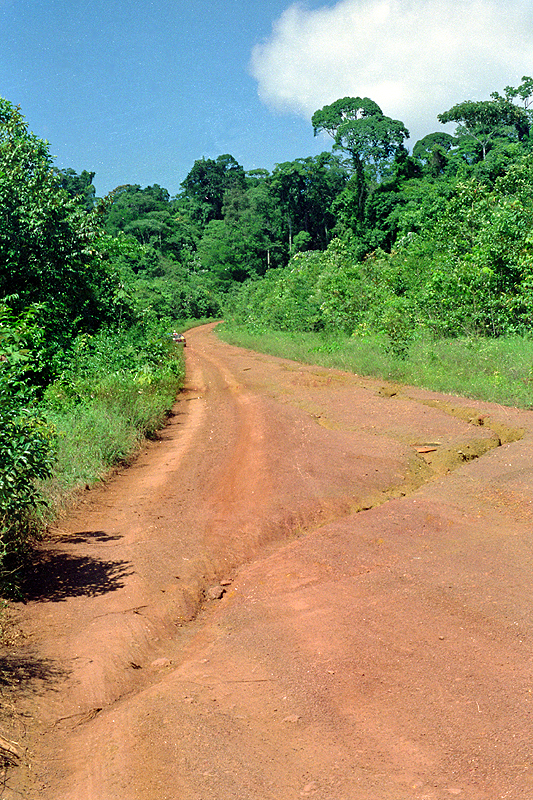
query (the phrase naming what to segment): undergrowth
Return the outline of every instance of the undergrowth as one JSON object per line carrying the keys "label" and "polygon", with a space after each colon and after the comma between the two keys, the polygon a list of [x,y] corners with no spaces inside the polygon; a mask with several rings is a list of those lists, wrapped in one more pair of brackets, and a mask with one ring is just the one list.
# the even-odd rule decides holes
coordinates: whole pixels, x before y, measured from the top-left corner
{"label": "undergrowth", "polygon": [[53,380],[43,384],[36,379],[43,352],[39,328],[34,322],[32,309],[17,319],[6,306],[0,309],[0,597],[18,597],[25,561],[34,539],[59,512],[72,501],[81,489],[102,479],[114,465],[128,463],[137,451],[143,439],[153,437],[162,426],[183,382],[184,368],[181,346],[173,343],[164,324],[148,330],[142,326],[121,330],[103,330],[96,334],[79,336],[68,353],[56,357]]}
{"label": "undergrowth", "polygon": [[56,460],[52,476],[41,484],[41,490],[49,509],[55,510],[66,505],[78,490],[99,480],[113,465],[129,463],[144,438],[153,438],[164,423],[184,379],[184,367],[181,347],[175,345],[158,329],[146,336],[142,331],[131,330],[125,333],[106,332],[90,338],[82,338],[77,344],[72,358],[64,372],[45,391],[42,403],[44,414],[56,431]]}

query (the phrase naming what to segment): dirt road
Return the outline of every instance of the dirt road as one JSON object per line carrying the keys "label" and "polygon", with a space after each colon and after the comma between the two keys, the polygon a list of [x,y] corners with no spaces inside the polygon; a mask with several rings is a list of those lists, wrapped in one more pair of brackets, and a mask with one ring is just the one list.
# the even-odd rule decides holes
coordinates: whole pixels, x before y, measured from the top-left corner
{"label": "dirt road", "polygon": [[529,800],[533,795],[532,713],[533,413],[459,399],[263,356],[220,343],[208,326],[189,332],[186,352],[189,381],[160,440],[104,488],[92,491],[46,545],[32,577],[30,601],[16,612],[26,638],[4,656],[21,683],[14,696],[5,689],[4,702],[17,701],[20,713],[8,734],[21,756],[0,793],[4,800],[351,800]]}

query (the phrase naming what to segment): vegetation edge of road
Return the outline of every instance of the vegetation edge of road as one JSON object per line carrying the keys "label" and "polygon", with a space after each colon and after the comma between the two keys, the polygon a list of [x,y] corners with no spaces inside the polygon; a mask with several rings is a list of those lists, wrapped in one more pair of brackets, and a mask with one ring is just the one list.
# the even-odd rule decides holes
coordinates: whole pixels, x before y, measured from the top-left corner
{"label": "vegetation edge of road", "polygon": [[526,409],[533,408],[533,341],[523,336],[510,336],[493,339],[482,337],[469,337],[437,340],[423,335],[413,340],[402,357],[395,354],[386,335],[349,336],[338,333],[293,332],[273,331],[265,327],[238,325],[229,321],[215,327],[217,335],[228,343],[276,356],[319,366],[338,369],[363,376],[415,386],[429,390]]}

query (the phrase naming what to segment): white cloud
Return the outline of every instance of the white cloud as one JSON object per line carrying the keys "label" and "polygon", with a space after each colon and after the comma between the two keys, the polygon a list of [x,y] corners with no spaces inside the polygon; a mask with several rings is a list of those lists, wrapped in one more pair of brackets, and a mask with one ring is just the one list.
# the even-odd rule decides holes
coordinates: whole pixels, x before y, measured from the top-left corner
{"label": "white cloud", "polygon": [[253,49],[250,70],[257,81],[260,99],[275,110],[297,113],[309,118],[315,110],[343,96],[368,96],[378,103],[386,115],[402,120],[411,131],[412,141],[441,127],[435,116],[457,102],[469,99],[487,99],[492,91],[502,91],[506,85],[518,85],[523,74],[533,74],[533,4],[528,0],[355,0],[342,0],[334,5],[311,10],[299,3],[289,6],[274,24],[271,36]]}

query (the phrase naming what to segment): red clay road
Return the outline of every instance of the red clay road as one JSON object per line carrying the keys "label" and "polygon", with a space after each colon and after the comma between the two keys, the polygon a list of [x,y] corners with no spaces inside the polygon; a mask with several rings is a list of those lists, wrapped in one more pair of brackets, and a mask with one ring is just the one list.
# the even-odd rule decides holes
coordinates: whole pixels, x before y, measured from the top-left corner
{"label": "red clay road", "polygon": [[10,770],[0,796],[5,800],[432,800],[530,800],[533,796],[533,615],[533,413],[380,382],[258,354],[223,344],[206,325],[187,334],[187,385],[161,438],[103,488],[91,491],[44,545],[33,572],[29,602],[16,610],[24,641],[6,653],[21,679],[15,697],[20,711],[5,734],[21,753],[18,769]]}

